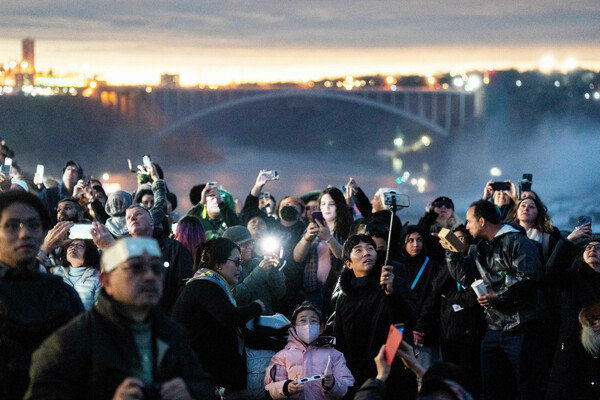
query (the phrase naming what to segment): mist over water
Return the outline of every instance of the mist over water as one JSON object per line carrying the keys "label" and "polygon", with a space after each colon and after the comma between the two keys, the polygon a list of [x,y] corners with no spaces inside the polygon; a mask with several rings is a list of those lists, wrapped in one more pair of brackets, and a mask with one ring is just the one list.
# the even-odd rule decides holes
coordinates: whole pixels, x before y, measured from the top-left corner
{"label": "mist over water", "polygon": [[[555,225],[562,229],[572,229],[572,219],[580,215],[593,215],[595,228],[600,220],[600,123],[597,119],[548,113],[543,117],[527,123],[518,120],[509,106],[500,101],[489,109],[485,120],[445,138],[427,132],[411,123],[369,108],[314,101],[307,104],[299,100],[247,105],[201,120],[187,132],[175,132],[160,143],[153,142],[146,133],[132,133],[123,128],[123,124],[88,100],[66,99],[15,99],[1,104],[0,134],[15,151],[23,169],[32,173],[37,163],[45,164],[47,174],[60,178],[60,172],[67,159],[77,159],[90,175],[98,177],[107,172],[111,174],[110,183],[118,182],[124,190],[135,190],[135,175],[126,172],[126,159],[131,158],[134,164],[141,163],[141,154],[149,152],[163,168],[169,186],[179,197],[178,214],[184,214],[190,207],[188,193],[191,186],[209,181],[217,181],[243,203],[261,169],[278,169],[281,179],[267,184],[264,190],[270,192],[278,199],[285,195],[299,195],[323,189],[329,185],[340,187],[352,176],[370,199],[379,187],[396,188],[410,196],[411,206],[399,213],[402,220],[416,223],[423,214],[426,205],[438,196],[448,196],[454,200],[457,215],[463,220],[468,205],[481,197],[492,167],[500,168],[503,174],[495,180],[511,179],[516,185],[523,173],[533,173],[533,188],[547,205]],[[431,146],[403,155],[403,171],[410,171],[412,177],[424,177],[427,181],[425,193],[420,193],[408,181],[397,186],[396,179],[402,172],[394,171],[391,158],[380,154],[394,149],[393,139],[402,134],[406,142],[417,141],[423,133],[431,136]]]}

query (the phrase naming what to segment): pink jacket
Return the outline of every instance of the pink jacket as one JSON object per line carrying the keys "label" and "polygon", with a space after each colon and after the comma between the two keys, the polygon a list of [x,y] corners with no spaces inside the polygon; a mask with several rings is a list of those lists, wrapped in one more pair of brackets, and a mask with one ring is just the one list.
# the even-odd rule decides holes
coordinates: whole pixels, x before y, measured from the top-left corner
{"label": "pink jacket", "polygon": [[[353,386],[355,380],[347,367],[344,355],[332,347],[333,343],[322,345],[315,345],[315,342],[307,348],[305,344],[297,338],[295,330],[292,326],[289,330],[288,342],[285,348],[273,356],[269,365],[266,370],[265,383],[265,388],[273,399],[282,399],[286,398],[311,400],[315,399],[339,399],[345,395],[349,386]],[[288,380],[294,380],[324,373],[330,355],[331,360],[327,374],[332,374],[335,379],[334,387],[326,392],[322,385],[322,380],[311,381],[302,385],[303,389],[292,396],[286,397],[283,391],[284,384]],[[326,341],[327,337],[322,337],[316,341]]]}

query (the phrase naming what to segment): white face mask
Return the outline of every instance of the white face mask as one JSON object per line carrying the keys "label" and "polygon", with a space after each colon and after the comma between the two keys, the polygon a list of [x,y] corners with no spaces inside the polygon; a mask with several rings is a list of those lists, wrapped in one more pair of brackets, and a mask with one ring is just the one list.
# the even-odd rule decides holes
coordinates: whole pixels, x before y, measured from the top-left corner
{"label": "white face mask", "polygon": [[296,326],[295,329],[298,336],[304,343],[309,344],[319,337],[320,331],[320,325],[316,324],[310,324],[308,325]]}

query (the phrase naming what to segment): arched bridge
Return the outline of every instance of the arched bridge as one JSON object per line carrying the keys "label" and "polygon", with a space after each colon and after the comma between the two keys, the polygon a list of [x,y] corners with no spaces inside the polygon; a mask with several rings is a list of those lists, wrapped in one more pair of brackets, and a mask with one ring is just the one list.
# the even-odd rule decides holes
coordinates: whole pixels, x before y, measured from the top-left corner
{"label": "arched bridge", "polygon": [[113,108],[136,121],[141,128],[143,115],[160,116],[160,127],[151,135],[155,140],[208,115],[249,103],[279,99],[295,98],[310,99],[324,99],[371,107],[410,120],[430,131],[446,137],[452,129],[463,127],[472,118],[479,115],[481,100],[478,95],[471,92],[448,90],[401,89],[396,91],[367,89],[363,90],[317,89],[221,89],[216,90],[179,88],[175,89],[156,88],[149,91],[143,88],[106,87],[97,89],[97,94],[103,104]]}

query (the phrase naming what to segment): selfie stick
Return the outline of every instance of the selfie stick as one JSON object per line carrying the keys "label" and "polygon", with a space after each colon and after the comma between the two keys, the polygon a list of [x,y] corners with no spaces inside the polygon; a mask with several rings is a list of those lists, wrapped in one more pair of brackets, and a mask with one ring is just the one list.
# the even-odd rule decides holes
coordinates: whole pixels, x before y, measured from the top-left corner
{"label": "selfie stick", "polygon": [[[395,193],[391,195],[392,200],[392,204],[390,205],[391,217],[390,221],[388,237],[386,253],[386,257],[384,265],[389,265],[389,258],[392,236],[392,230],[394,219],[395,214],[397,210],[396,197]],[[382,290],[386,291],[386,285],[381,285]]]}

